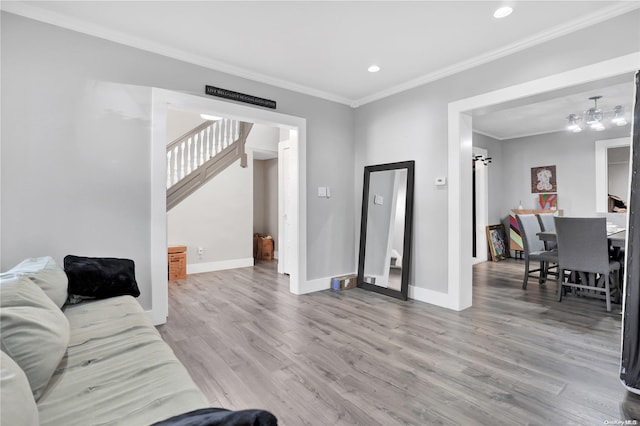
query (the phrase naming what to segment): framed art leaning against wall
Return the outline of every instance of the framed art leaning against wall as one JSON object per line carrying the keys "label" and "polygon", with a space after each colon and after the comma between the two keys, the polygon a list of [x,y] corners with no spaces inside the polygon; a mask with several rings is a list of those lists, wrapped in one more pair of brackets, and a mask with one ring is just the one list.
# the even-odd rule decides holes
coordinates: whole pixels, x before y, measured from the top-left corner
{"label": "framed art leaning against wall", "polygon": [[487,239],[489,246],[491,257],[494,262],[510,257],[510,254],[507,245],[505,237],[505,229],[503,223],[498,225],[491,225],[486,227]]}

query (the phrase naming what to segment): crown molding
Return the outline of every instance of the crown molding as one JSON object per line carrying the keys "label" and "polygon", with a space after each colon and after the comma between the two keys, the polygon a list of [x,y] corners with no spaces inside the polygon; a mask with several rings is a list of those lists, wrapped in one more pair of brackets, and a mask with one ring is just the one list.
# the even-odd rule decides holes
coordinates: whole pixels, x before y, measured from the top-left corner
{"label": "crown molding", "polygon": [[478,133],[490,137],[499,141],[505,141],[529,137],[545,135],[553,133],[565,132],[567,130],[564,128],[557,128],[555,129],[535,132],[525,133],[521,133],[503,137],[491,134],[474,129],[473,132]]}
{"label": "crown molding", "polygon": [[353,100],[328,92],[290,82],[218,61],[213,60],[200,55],[192,54],[178,49],[174,49],[146,39],[136,37],[95,24],[54,12],[20,1],[1,1],[0,10],[42,22],[96,37],[161,55],[239,77],[323,99],[342,104],[351,105]]}
{"label": "crown molding", "polygon": [[475,57],[441,69],[360,99],[351,103],[351,107],[355,108],[393,95],[461,72],[526,49],[605,21],[640,8],[640,1],[627,1],[604,9],[555,27],[523,40]]}
{"label": "crown molding", "polygon": [[337,94],[290,82],[250,70],[175,49],[141,38],[136,37],[101,26],[44,9],[22,1],[0,1],[0,10],[71,30],[197,65],[224,73],[349,106],[355,108],[458,73],[509,55],[528,48],[596,24],[640,8],[640,1],[625,1],[553,28],[526,39],[441,69],[357,100],[347,98]]}

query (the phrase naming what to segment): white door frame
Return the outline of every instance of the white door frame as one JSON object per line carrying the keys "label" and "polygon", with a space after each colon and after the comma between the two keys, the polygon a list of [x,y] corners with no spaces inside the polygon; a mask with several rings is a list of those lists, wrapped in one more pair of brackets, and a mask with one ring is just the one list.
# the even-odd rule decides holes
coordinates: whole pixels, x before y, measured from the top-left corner
{"label": "white door frame", "polygon": [[[482,162],[478,161],[475,168],[476,178],[476,257],[471,260],[473,264],[484,262],[488,260],[488,255],[486,235],[486,226],[488,226],[488,166]],[[473,146],[472,151],[473,155],[483,155],[485,158],[489,156],[488,151],[485,149]]]}
{"label": "white door frame", "polygon": [[471,169],[468,162],[472,154],[471,132],[472,124],[470,112],[475,109],[594,81],[636,71],[640,68],[640,51],[630,54],[502,89],[449,103],[448,108],[448,171],[449,183],[448,206],[448,292],[440,301],[441,305],[457,310],[462,310],[472,306],[471,209]]}
{"label": "white door frame", "polygon": [[291,150],[292,139],[291,137],[286,140],[278,142],[278,238],[279,250],[277,272],[281,274],[290,274],[290,263],[288,243],[289,234],[288,230],[289,224],[289,206],[286,202],[288,198],[287,177],[292,171],[286,159],[290,156],[285,154],[285,150]]}
{"label": "white door frame", "polygon": [[[596,196],[595,203],[595,211],[598,213],[608,213],[608,149],[611,148],[631,146],[631,136],[628,137],[602,140],[595,140],[595,192]],[[627,200],[630,200],[630,194],[625,194]]]}
{"label": "white door frame", "polygon": [[152,100],[151,171],[150,224],[151,237],[150,244],[152,305],[150,314],[152,322],[157,325],[165,323],[168,315],[168,295],[167,260],[166,165],[166,130],[167,110],[170,106],[177,109],[223,116],[245,121],[276,127],[297,130],[297,143],[292,143],[292,158],[297,174],[296,186],[294,193],[299,195],[292,200],[293,222],[293,249],[291,254],[290,291],[295,294],[306,293],[307,255],[306,172],[306,119],[248,106],[218,100],[208,97],[152,88]]}

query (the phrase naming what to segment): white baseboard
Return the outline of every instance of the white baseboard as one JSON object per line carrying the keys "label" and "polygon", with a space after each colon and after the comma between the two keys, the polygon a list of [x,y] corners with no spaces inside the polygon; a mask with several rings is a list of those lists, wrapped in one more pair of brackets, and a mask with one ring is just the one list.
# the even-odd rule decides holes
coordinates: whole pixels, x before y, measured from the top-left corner
{"label": "white baseboard", "polygon": [[301,283],[298,294],[306,294],[314,292],[319,291],[330,289],[331,283],[331,277],[325,277],[327,278],[322,278],[311,280]]}
{"label": "white baseboard", "polygon": [[329,277],[321,278],[307,281],[300,286],[300,292],[296,294],[306,294],[318,291],[326,290],[331,288],[331,281],[333,277],[348,275],[356,275],[355,271],[350,273],[337,274],[333,276]]}
{"label": "white baseboard", "polygon": [[210,262],[191,264],[187,264],[187,274],[192,274],[216,271],[239,268],[249,267],[254,266],[254,261],[253,257],[249,257],[251,258],[234,259],[222,261]]}
{"label": "white baseboard", "polygon": [[155,326],[161,325],[166,323],[167,318],[163,316],[159,316],[154,310],[146,310],[145,312],[152,323]]}
{"label": "white baseboard", "polygon": [[458,311],[460,310],[457,304],[452,301],[448,293],[443,293],[411,285],[409,286],[408,297],[411,299],[431,304],[449,309]]}

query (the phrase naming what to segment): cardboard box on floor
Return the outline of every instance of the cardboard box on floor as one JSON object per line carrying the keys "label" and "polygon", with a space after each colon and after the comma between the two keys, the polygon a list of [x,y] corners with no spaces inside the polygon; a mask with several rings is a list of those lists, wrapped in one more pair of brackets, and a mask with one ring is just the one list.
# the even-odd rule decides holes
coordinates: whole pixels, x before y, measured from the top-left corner
{"label": "cardboard box on floor", "polygon": [[331,290],[335,291],[348,289],[355,288],[357,284],[357,276],[353,274],[349,275],[331,278]]}
{"label": "cardboard box on floor", "polygon": [[273,260],[274,256],[274,242],[272,237],[268,235],[262,235],[257,232],[254,236],[254,259],[259,260]]}

